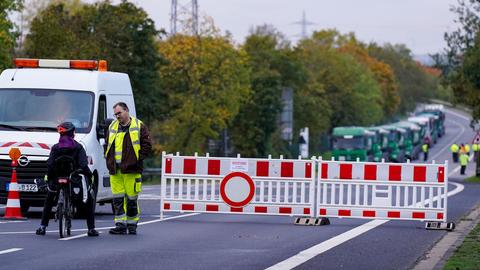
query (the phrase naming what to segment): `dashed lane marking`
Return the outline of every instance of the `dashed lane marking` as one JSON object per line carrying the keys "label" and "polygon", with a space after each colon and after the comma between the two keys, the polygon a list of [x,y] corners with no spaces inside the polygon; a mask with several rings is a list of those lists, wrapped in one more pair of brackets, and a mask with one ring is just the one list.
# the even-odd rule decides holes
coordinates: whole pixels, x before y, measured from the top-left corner
{"label": "dashed lane marking", "polygon": [[28,222],[26,221],[13,220],[11,221],[0,221],[0,224],[13,223],[17,223]]}
{"label": "dashed lane marking", "polygon": [[19,251],[24,249],[22,248],[10,248],[12,249],[2,250],[0,251],[0,255],[14,252]]}
{"label": "dashed lane marking", "polygon": [[[169,217],[162,219],[157,219],[149,221],[142,222],[138,223],[138,226],[146,225],[148,224],[160,222],[168,220],[176,219],[186,217],[192,216],[200,214],[201,213],[192,213],[183,215]],[[80,238],[85,237],[87,236],[86,232],[85,234],[83,234],[67,238],[61,238],[57,240],[65,241]],[[96,228],[98,231],[103,230],[114,228],[114,226],[112,226],[108,227]],[[76,231],[84,231],[88,229],[86,229],[80,229]]]}

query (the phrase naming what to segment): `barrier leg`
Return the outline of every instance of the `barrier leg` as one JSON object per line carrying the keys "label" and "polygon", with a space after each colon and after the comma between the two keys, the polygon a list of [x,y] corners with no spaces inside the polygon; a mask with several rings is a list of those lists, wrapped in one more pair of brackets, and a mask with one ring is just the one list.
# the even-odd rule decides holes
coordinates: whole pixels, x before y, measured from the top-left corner
{"label": "barrier leg", "polygon": [[451,222],[443,222],[429,221],[431,222],[426,222],[425,227],[428,230],[442,230],[453,231],[455,227],[455,223]]}
{"label": "barrier leg", "polygon": [[299,217],[295,219],[294,223],[295,225],[314,226],[318,226],[329,225],[330,223],[329,219],[325,217],[316,218],[308,217]]}

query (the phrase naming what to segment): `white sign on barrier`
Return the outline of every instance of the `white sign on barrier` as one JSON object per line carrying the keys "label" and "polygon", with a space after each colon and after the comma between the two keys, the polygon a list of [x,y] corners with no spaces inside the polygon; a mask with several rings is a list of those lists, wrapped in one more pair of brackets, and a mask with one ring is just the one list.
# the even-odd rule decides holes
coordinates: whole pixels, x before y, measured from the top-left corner
{"label": "white sign on barrier", "polygon": [[248,161],[246,160],[231,160],[230,165],[230,170],[234,172],[238,171],[239,172],[248,172]]}

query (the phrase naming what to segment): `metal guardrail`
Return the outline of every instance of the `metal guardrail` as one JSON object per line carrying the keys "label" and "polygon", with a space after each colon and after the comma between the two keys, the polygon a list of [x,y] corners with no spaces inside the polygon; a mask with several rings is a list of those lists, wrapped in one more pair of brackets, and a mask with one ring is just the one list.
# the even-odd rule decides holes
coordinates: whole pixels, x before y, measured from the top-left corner
{"label": "metal guardrail", "polygon": [[142,176],[146,181],[150,181],[155,177],[156,177],[160,178],[161,176],[162,171],[161,167],[157,167],[159,168],[145,168],[143,171]]}

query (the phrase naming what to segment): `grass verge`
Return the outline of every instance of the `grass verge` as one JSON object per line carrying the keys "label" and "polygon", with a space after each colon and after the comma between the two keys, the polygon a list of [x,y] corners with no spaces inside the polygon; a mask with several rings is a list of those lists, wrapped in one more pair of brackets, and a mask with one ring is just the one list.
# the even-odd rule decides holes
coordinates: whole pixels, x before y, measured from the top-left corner
{"label": "grass verge", "polygon": [[475,228],[467,235],[463,242],[461,246],[457,248],[452,256],[448,260],[444,267],[444,270],[455,270],[459,269],[463,270],[476,269],[480,269],[480,224],[477,224]]}
{"label": "grass verge", "polygon": [[[465,182],[474,183],[480,183],[480,177],[476,176],[472,176],[472,177],[467,178],[466,177]],[[479,267],[480,269],[480,266]]]}

